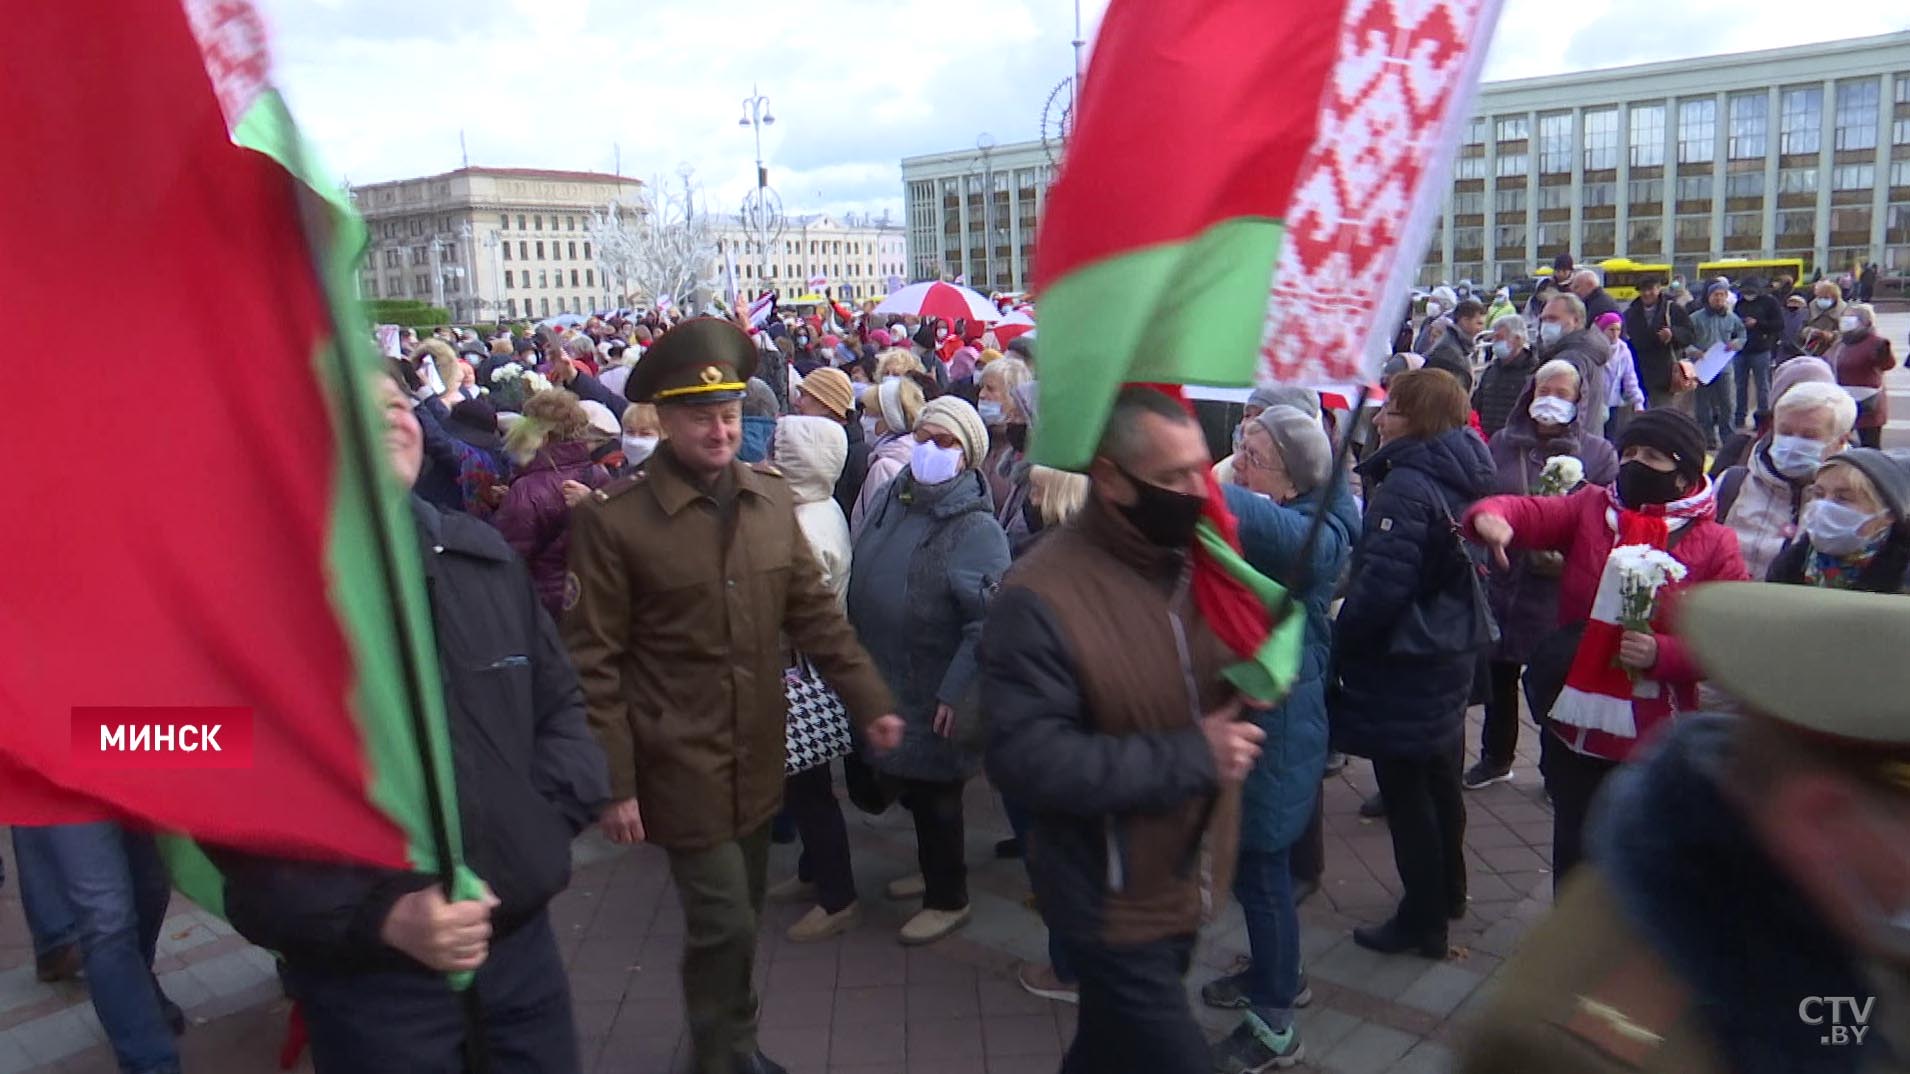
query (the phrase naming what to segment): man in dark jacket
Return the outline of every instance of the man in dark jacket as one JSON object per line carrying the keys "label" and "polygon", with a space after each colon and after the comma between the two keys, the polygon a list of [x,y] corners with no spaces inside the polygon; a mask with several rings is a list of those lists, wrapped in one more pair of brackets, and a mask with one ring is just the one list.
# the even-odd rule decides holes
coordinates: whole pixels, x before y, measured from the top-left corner
{"label": "man in dark jacket", "polygon": [[1749,401],[1750,390],[1755,380],[1759,409],[1771,410],[1771,375],[1776,352],[1784,332],[1784,310],[1778,299],[1766,292],[1760,279],[1748,278],[1742,283],[1735,311],[1747,329],[1746,343],[1735,362],[1736,370],[1734,428],[1745,428],[1750,414]]}
{"label": "man in dark jacket", "polygon": [[1540,321],[1540,345],[1536,358],[1539,366],[1557,358],[1572,360],[1591,375],[1582,387],[1582,407],[1589,408],[1595,416],[1590,428],[1602,429],[1609,413],[1609,375],[1606,368],[1611,356],[1611,345],[1603,333],[1590,327],[1586,307],[1578,297],[1568,292],[1552,296],[1545,306]]}
{"label": "man in dark jacket", "polygon": [[1425,353],[1426,367],[1442,369],[1451,374],[1470,390],[1473,384],[1471,357],[1473,349],[1473,340],[1485,327],[1486,310],[1483,304],[1473,299],[1464,299],[1453,310],[1450,324],[1438,330],[1439,334]]}
{"label": "man in dark jacket", "polygon": [[1683,307],[1667,299],[1657,281],[1648,279],[1640,285],[1638,296],[1623,314],[1624,334],[1631,345],[1640,379],[1650,407],[1670,405],[1673,366],[1693,340],[1690,317]]}
{"label": "man in dark jacket", "polygon": [[[227,916],[244,937],[283,956],[289,988],[303,1006],[318,1072],[390,1072],[461,1070],[469,1018],[443,974],[473,970],[485,1048],[507,1069],[557,1073],[580,1068],[566,977],[545,905],[569,884],[569,841],[593,820],[608,797],[606,759],[587,728],[579,686],[549,617],[541,610],[525,567],[491,527],[459,513],[440,512],[414,497],[412,503],[438,647],[465,862],[487,886],[483,900],[447,902],[435,876],[377,868],[293,861],[213,848],[212,856],[225,875]],[[396,382],[380,385],[392,466],[406,485],[416,480],[423,459],[420,431]]]}
{"label": "man in dark jacket", "polygon": [[1570,281],[1570,290],[1585,305],[1587,324],[1594,324],[1601,315],[1607,312],[1620,313],[1617,302],[1602,287],[1598,275],[1590,269],[1580,269],[1573,274]]}
{"label": "man in dark jacket", "polygon": [[1472,406],[1478,413],[1483,435],[1488,439],[1506,425],[1516,406],[1521,394],[1538,367],[1536,355],[1528,343],[1528,330],[1524,317],[1516,313],[1503,316],[1493,326],[1492,359],[1480,375],[1478,385],[1472,395]]}
{"label": "man in dark jacket", "polygon": [[[1129,388],[1118,397],[1092,469],[1093,491],[1077,522],[1054,532],[1020,560],[990,610],[981,647],[981,705],[992,721],[985,763],[996,788],[1031,813],[1031,876],[1047,925],[1065,941],[1080,983],[1078,1032],[1061,1067],[1063,1074],[1209,1074],[1212,1061],[1206,1039],[1191,1014],[1182,981],[1192,955],[1204,897],[1196,862],[1205,833],[1236,831],[1238,787],[1259,751],[1264,732],[1240,717],[1241,701],[1219,672],[1234,660],[1190,595],[1190,548],[1205,496],[1210,462],[1199,425],[1175,401],[1151,389]],[[1212,895],[1223,891],[1235,848],[1226,836],[1209,844],[1216,866]],[[1289,1028],[1288,1054],[1298,1042]]]}

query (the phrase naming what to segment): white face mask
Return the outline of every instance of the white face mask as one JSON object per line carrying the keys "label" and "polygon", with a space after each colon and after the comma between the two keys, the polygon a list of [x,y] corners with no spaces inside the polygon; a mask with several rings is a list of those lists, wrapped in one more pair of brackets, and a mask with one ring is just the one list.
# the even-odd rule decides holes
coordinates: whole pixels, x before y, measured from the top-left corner
{"label": "white face mask", "polygon": [[961,473],[963,468],[963,452],[959,447],[941,448],[931,441],[920,441],[911,451],[910,466],[911,473],[917,482],[924,485],[938,485],[953,479]]}
{"label": "white face mask", "polygon": [[1428,301],[1425,306],[1427,318],[1436,318],[1444,311],[1441,303],[1437,301]]}
{"label": "white face mask", "polygon": [[1819,499],[1807,504],[1802,515],[1802,525],[1816,550],[1835,556],[1849,555],[1861,551],[1870,540],[1862,531],[1878,515],[1868,515],[1836,501]]}
{"label": "white face mask", "polygon": [[865,415],[860,419],[866,438],[873,439],[878,436],[877,419],[874,415]]}
{"label": "white face mask", "polygon": [[1555,343],[1564,333],[1563,325],[1556,322],[1545,322],[1540,325],[1539,333],[1541,342],[1547,345]]}
{"label": "white face mask", "polygon": [[1858,331],[1862,326],[1862,321],[1856,315],[1847,315],[1839,318],[1839,330],[1845,333],[1850,333]]}
{"label": "white face mask", "polygon": [[947,330],[938,328],[935,333],[934,338],[938,341],[945,340],[949,334]]}
{"label": "white face mask", "polygon": [[630,465],[641,465],[653,454],[659,443],[659,438],[652,436],[636,436],[625,434],[620,437],[626,462]]}
{"label": "white face mask", "polygon": [[1822,461],[1825,445],[1809,438],[1779,434],[1774,436],[1769,448],[1769,459],[1780,474],[1793,479],[1801,479],[1813,473]]}
{"label": "white face mask", "polygon": [[1576,417],[1577,411],[1576,404],[1572,401],[1550,396],[1539,396],[1534,398],[1528,409],[1528,414],[1538,423],[1556,425],[1567,425]]}
{"label": "white face mask", "polygon": [[1824,297],[1813,299],[1813,304],[1817,309],[1824,310],[1828,310],[1835,304],[1833,299]]}

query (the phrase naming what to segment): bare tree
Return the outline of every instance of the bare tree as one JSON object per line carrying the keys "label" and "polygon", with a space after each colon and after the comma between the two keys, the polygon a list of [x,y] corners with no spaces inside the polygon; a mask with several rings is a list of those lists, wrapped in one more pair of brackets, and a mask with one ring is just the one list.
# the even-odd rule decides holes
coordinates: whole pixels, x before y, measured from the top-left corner
{"label": "bare tree", "polygon": [[649,306],[667,302],[679,308],[692,308],[699,294],[714,285],[710,274],[719,254],[713,218],[698,206],[692,171],[687,165],[679,169],[680,186],[674,190],[660,179],[640,187],[634,205],[612,200],[602,212],[593,213],[587,226],[595,241],[599,266],[608,278],[619,283],[622,302],[632,306]]}

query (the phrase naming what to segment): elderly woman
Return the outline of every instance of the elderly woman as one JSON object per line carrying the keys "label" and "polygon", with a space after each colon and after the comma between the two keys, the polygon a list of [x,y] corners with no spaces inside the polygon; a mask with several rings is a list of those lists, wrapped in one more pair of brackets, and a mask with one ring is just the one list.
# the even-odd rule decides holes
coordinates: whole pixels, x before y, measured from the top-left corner
{"label": "elderly woman", "polygon": [[[1677,711],[1695,711],[1700,672],[1684,642],[1669,629],[1677,591],[1703,582],[1748,580],[1733,531],[1715,521],[1715,486],[1704,474],[1705,433],[1682,411],[1660,408],[1636,416],[1619,440],[1620,467],[1612,488],[1587,485],[1566,496],[1493,496],[1477,503],[1461,522],[1469,536],[1492,549],[1501,567],[1509,550],[1562,552],[1557,630],[1533,656],[1526,681],[1535,714],[1547,717],[1542,735],[1541,770],[1554,804],[1554,888],[1582,859],[1583,827],[1591,800],[1607,775]],[[1597,606],[1617,601],[1622,572],[1610,557],[1615,547],[1644,544],[1664,552],[1684,565],[1687,574],[1659,595],[1648,631],[1587,630]],[[1626,668],[1637,676],[1623,699],[1608,693],[1610,681],[1593,671],[1587,681],[1553,665],[1569,668]],[[1541,688],[1541,663],[1552,681]]]}
{"label": "elderly woman", "polygon": [[881,500],[889,483],[907,469],[915,442],[912,434],[919,414],[925,404],[923,391],[916,381],[907,377],[898,376],[885,379],[864,395],[865,428],[872,445],[867,473],[861,490],[850,512],[852,531],[859,534],[869,510]]}
{"label": "elderly woman", "polygon": [[[1034,380],[1027,366],[1018,359],[1003,359],[987,366],[979,376],[977,410],[990,434],[988,450],[981,467],[998,520],[1016,489],[1018,476],[1017,471],[1026,443],[1018,447],[1006,436],[1008,427],[1020,425],[1024,434],[1032,418],[1016,394]],[[1012,505],[1015,510],[1019,509],[1019,501]]]}
{"label": "elderly woman", "polygon": [[1858,448],[1840,454],[1819,467],[1810,485],[1799,538],[1777,557],[1769,573],[1768,581],[1882,593],[1910,593],[1910,456],[1906,452]]}
{"label": "elderly woman", "polygon": [[[1555,554],[1537,553],[1518,557],[1507,569],[1492,572],[1488,592],[1491,608],[1502,633],[1489,658],[1490,688],[1485,705],[1479,759],[1464,775],[1462,783],[1469,791],[1512,778],[1511,766],[1519,734],[1519,686],[1521,672],[1537,642],[1557,626],[1559,560]],[[1590,425],[1590,409],[1579,407],[1584,378],[1576,361],[1556,358],[1539,369],[1522,394],[1508,423],[1487,445],[1495,466],[1494,494],[1524,496],[1540,493],[1540,478],[1549,459],[1568,455],[1579,460],[1585,483],[1604,487],[1615,479],[1618,466],[1617,451]]]}
{"label": "elderly woman", "polygon": [[520,461],[516,475],[491,521],[527,565],[543,606],[555,619],[562,615],[570,522],[569,509],[563,490],[567,481],[594,489],[608,483],[611,475],[591,458],[599,438],[580,402],[570,391],[551,389],[534,394],[525,404],[523,420],[512,427],[505,447]]}
{"label": "elderly woman", "polygon": [[[1745,464],[1726,469],[1717,478],[1718,519],[1736,532],[1748,574],[1754,579],[1764,578],[1773,563],[1794,541],[1812,478],[1822,461],[1845,449],[1858,409],[1848,393],[1833,383],[1809,381],[1784,386],[1783,394],[1777,396],[1769,434],[1758,439],[1747,454]],[[1791,366],[1818,361],[1807,357],[1795,359],[1779,372],[1781,377]]]}
{"label": "elderly woman", "polygon": [[1340,687],[1333,711],[1333,736],[1344,752],[1372,759],[1390,830],[1404,897],[1388,922],[1354,930],[1356,943],[1385,954],[1412,951],[1428,957],[1445,958],[1448,921],[1464,911],[1466,865],[1463,853],[1465,814],[1460,789],[1463,722],[1481,649],[1468,648],[1469,640],[1413,636],[1401,626],[1452,607],[1476,608],[1474,566],[1455,540],[1453,522],[1474,499],[1488,491],[1495,472],[1485,446],[1467,427],[1469,402],[1463,384],[1442,370],[1422,369],[1394,374],[1376,423],[1381,445],[1357,469],[1367,493],[1367,506],[1344,601],[1334,626],[1334,653]]}
{"label": "elderly woman", "polygon": [[1594,326],[1610,343],[1611,353],[1605,367],[1605,379],[1608,385],[1607,416],[1602,432],[1606,437],[1615,437],[1629,417],[1645,407],[1646,397],[1640,384],[1634,353],[1623,337],[1624,328],[1622,315],[1615,311],[1605,311],[1595,319]]}
{"label": "elderly woman", "polygon": [[[1224,489],[1228,506],[1237,517],[1244,556],[1260,572],[1290,588],[1306,621],[1304,649],[1298,677],[1282,705],[1253,716],[1267,735],[1260,758],[1245,781],[1234,893],[1245,919],[1252,961],[1243,971],[1212,981],[1201,990],[1208,1006],[1245,1010],[1241,1026],[1217,1047],[1217,1061],[1227,1070],[1257,1070],[1297,1056],[1300,1049],[1293,1009],[1306,1000],[1300,965],[1300,935],[1288,854],[1312,818],[1325,765],[1328,739],[1325,682],[1332,641],[1327,610],[1361,520],[1345,482],[1332,482],[1332,447],[1317,417],[1297,408],[1274,404],[1246,425],[1234,471],[1237,484]],[[1305,542],[1317,516],[1324,522],[1310,553]]]}
{"label": "elderly woman", "polygon": [[1478,415],[1483,434],[1489,438],[1502,429],[1513,414],[1538,364],[1535,354],[1529,344],[1527,320],[1515,312],[1501,317],[1491,325],[1491,360],[1482,372],[1472,396],[1472,404]]}
{"label": "elderly woman", "polygon": [[1011,562],[1007,539],[993,515],[979,465],[988,446],[988,432],[976,409],[952,396],[925,405],[917,421],[908,472],[891,481],[854,542],[854,569],[848,595],[848,614],[863,644],[896,695],[906,730],[900,746],[870,760],[875,769],[901,782],[901,801],[914,817],[921,874],[890,883],[887,894],[895,900],[923,897],[923,907],[900,931],[904,944],[928,944],[968,922],[962,802],[963,785],[981,765],[973,696],[977,646],[988,601]]}
{"label": "elderly woman", "polygon": [[1798,346],[1803,353],[1815,356],[1824,356],[1836,342],[1841,333],[1840,322],[1846,309],[1841,290],[1833,280],[1821,280],[1812,286],[1812,299],[1803,326],[1798,335]]}
{"label": "elderly woman", "polygon": [[1882,375],[1896,366],[1896,360],[1888,340],[1876,331],[1875,309],[1866,304],[1854,303],[1846,306],[1838,321],[1838,337],[1824,357],[1836,373],[1838,383],[1849,389],[1859,405],[1855,431],[1862,446],[1876,448],[1880,446],[1882,432],[1888,420],[1887,399]]}

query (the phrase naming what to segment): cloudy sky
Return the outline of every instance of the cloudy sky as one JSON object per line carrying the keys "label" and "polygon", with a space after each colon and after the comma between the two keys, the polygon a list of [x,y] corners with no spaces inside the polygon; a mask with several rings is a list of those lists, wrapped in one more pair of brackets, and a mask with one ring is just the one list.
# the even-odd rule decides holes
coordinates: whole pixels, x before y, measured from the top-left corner
{"label": "cloudy sky", "polygon": [[[763,144],[773,183],[791,210],[901,212],[900,157],[971,146],[984,131],[1003,143],[1038,136],[1044,101],[1071,69],[1073,4],[1065,0],[816,0],[791,6],[751,0],[260,0],[273,32],[278,77],[303,128],[335,170],[356,184],[447,171],[460,165],[460,130],[473,164],[611,171],[619,152],[626,175],[671,176],[686,162],[717,205],[735,205],[752,181],[752,134],[736,123],[752,85],[769,97],[776,121]],[[1838,5],[1836,17],[1804,18],[1791,6],[1712,0],[1508,0],[1485,68],[1487,79],[1504,79],[1868,35],[1906,28],[1896,4]],[[1089,39],[1107,0],[1081,0]]]}

